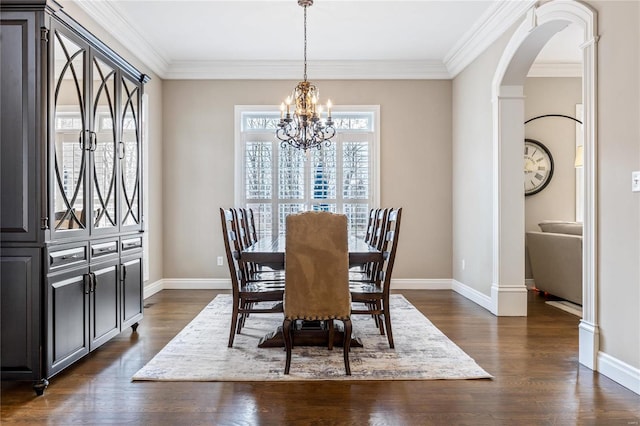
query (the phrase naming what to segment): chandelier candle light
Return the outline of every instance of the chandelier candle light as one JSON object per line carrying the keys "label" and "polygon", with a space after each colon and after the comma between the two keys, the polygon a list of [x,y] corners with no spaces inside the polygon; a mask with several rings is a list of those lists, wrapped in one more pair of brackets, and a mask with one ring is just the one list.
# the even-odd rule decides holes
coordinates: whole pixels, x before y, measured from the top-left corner
{"label": "chandelier candle light", "polygon": [[[316,86],[307,80],[307,8],[313,4],[313,0],[298,0],[298,4],[304,8],[304,80],[298,83],[291,96],[287,97],[285,102],[281,104],[281,117],[275,134],[281,142],[282,147],[290,146],[306,151],[311,148],[321,149],[323,144],[329,146],[335,133],[334,123],[331,116],[331,100],[327,101],[327,116],[325,121],[321,119],[322,108],[319,104],[319,91]],[[291,102],[295,102],[293,114],[291,112]]]}

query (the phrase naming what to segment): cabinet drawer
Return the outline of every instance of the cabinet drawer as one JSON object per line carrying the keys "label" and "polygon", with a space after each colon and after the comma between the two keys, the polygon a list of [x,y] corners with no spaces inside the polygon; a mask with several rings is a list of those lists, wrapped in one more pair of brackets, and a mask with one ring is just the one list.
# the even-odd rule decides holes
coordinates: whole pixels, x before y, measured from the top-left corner
{"label": "cabinet drawer", "polygon": [[131,252],[142,249],[142,237],[137,237],[133,238],[129,238],[123,239],[121,241],[121,249],[123,254],[126,253]]}
{"label": "cabinet drawer", "polygon": [[63,266],[86,263],[88,259],[86,245],[68,248],[49,251],[49,268],[54,269]]}
{"label": "cabinet drawer", "polygon": [[117,239],[112,241],[100,242],[96,242],[91,244],[91,257],[92,261],[94,260],[101,259],[113,256],[115,257],[118,253],[118,243]]}

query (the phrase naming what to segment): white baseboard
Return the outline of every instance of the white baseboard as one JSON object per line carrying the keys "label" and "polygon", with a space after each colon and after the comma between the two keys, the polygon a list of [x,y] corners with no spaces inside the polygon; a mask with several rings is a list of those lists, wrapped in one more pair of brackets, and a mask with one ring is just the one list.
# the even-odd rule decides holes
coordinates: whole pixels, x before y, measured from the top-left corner
{"label": "white baseboard", "polygon": [[599,350],[600,335],[598,326],[582,318],[580,321],[578,329],[579,333],[579,351],[578,358],[580,363],[592,370],[597,371],[597,367]]}
{"label": "white baseboard", "polygon": [[231,284],[230,279],[161,279],[151,284],[145,285],[143,293],[145,299],[165,289],[174,289],[197,290],[203,289],[226,290],[231,290]]}
{"label": "white baseboard", "polygon": [[146,299],[164,289],[164,287],[163,280],[159,280],[144,286],[143,291],[143,298]]}
{"label": "white baseboard", "polygon": [[452,281],[452,290],[458,293],[477,304],[491,312],[492,310],[492,302],[491,297],[484,294],[454,279]]}
{"label": "white baseboard", "polygon": [[527,289],[531,289],[530,290],[535,288],[535,282],[533,278],[528,278],[526,279],[525,280],[525,285]]}
{"label": "white baseboard", "polygon": [[603,352],[598,352],[598,372],[604,375],[623,386],[640,395],[640,369],[636,368],[621,361]]}
{"label": "white baseboard", "polygon": [[[163,279],[155,282],[144,287],[144,297],[145,299],[164,289],[183,289],[187,290],[198,289],[228,290],[232,287],[229,279],[173,279]],[[391,289],[436,290],[449,290],[452,288],[451,279],[392,279],[391,284]]]}
{"label": "white baseboard", "polygon": [[231,290],[231,283],[230,279],[220,279],[210,278],[208,279],[164,279],[164,289],[188,289],[193,290],[198,289]]}

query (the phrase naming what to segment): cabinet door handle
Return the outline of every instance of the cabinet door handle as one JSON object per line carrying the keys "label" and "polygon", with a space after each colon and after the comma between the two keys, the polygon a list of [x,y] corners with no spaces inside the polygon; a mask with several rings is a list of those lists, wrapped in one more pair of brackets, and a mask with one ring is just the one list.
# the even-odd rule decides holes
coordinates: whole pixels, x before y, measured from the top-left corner
{"label": "cabinet door handle", "polygon": [[83,277],[83,290],[84,294],[89,294],[91,290],[91,274],[84,274]]}
{"label": "cabinet door handle", "polygon": [[107,247],[97,248],[94,249],[94,254],[100,254],[114,252],[116,251],[115,247],[111,246]]}
{"label": "cabinet door handle", "polygon": [[121,280],[125,282],[127,271],[126,265],[122,264],[121,267],[122,272],[121,275],[122,275]]}
{"label": "cabinet door handle", "polygon": [[92,283],[90,291],[93,292],[95,292],[97,284],[97,279],[95,273],[92,272],[91,275],[91,283]]}
{"label": "cabinet door handle", "polygon": [[90,134],[89,141],[90,139],[89,149],[90,151],[94,151],[95,152],[97,148],[97,136],[96,132],[92,131],[89,131],[89,136]]}
{"label": "cabinet door handle", "polygon": [[122,160],[125,158],[125,145],[123,141],[120,141],[119,144],[119,159]]}
{"label": "cabinet door handle", "polygon": [[84,255],[80,253],[75,253],[77,254],[64,255],[59,257],[60,260],[69,260],[84,259]]}
{"label": "cabinet door handle", "polygon": [[81,130],[79,133],[78,140],[80,149],[83,150],[85,149],[85,147],[83,135],[85,131],[86,130]]}
{"label": "cabinet door handle", "polygon": [[125,243],[123,243],[123,247],[122,245],[123,250],[127,250],[141,247],[141,241],[138,241],[137,239],[137,241]]}

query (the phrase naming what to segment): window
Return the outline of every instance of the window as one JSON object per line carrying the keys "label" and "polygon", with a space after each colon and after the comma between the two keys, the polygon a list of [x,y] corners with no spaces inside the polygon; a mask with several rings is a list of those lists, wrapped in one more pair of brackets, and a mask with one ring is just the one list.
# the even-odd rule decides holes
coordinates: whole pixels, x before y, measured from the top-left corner
{"label": "window", "polygon": [[236,205],[253,209],[259,236],[271,238],[285,233],[285,219],[288,214],[306,210],[322,210],[347,214],[350,233],[357,237],[364,237],[370,208],[378,204],[379,182],[378,136],[379,106],[355,107],[342,110],[334,109],[333,116],[337,133],[329,146],[305,152],[282,144],[275,136],[279,115],[277,107],[272,108],[236,106]]}

